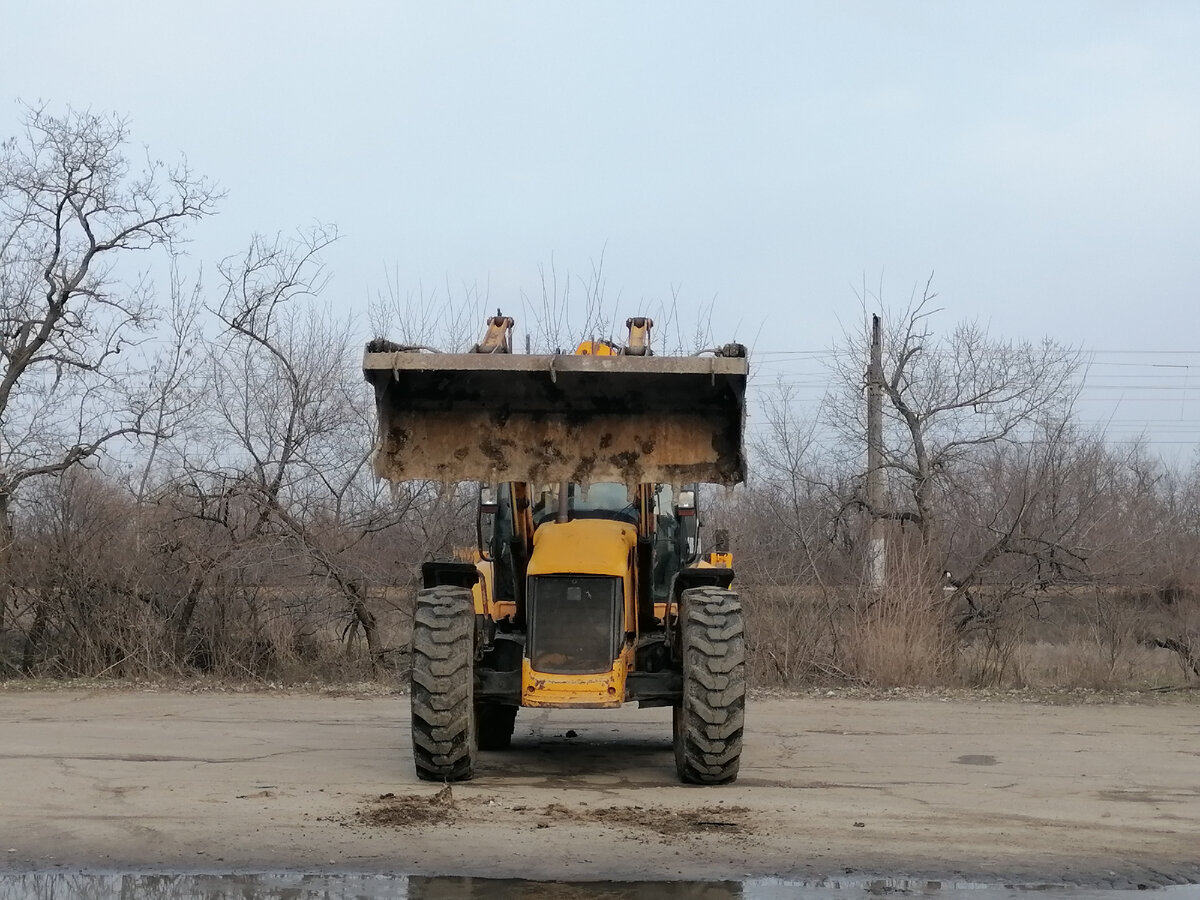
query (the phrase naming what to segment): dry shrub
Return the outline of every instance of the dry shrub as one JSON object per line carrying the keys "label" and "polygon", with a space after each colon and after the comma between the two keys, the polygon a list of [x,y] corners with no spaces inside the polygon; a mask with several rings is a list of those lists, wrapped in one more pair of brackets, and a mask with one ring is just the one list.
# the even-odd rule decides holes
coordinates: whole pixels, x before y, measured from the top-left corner
{"label": "dry shrub", "polygon": [[837,613],[837,598],[814,586],[799,584],[787,585],[748,585],[745,605],[748,643],[748,676],[752,684],[789,686],[801,681],[844,676],[838,664],[838,629],[833,626]]}
{"label": "dry shrub", "polygon": [[366,599],[375,611],[380,649],[374,658],[360,629],[354,628],[340,597],[302,592],[292,594],[278,589],[259,599],[252,611],[238,598],[228,598],[205,609],[190,635],[181,671],[226,677],[285,680],[355,681],[375,677],[387,677],[403,670],[407,659],[411,612],[404,595],[390,596],[393,592],[379,590],[370,592]]}
{"label": "dry shrub", "polygon": [[[970,635],[962,655],[963,666],[972,683],[1011,687],[1111,690],[1183,685],[1197,678],[1178,649],[1200,648],[1200,619],[1189,625],[1193,607],[1177,592],[1168,603],[1153,589],[1090,587],[1061,589],[1042,594],[1036,603],[1018,602],[1000,608],[1003,613]],[[1002,642],[1007,659],[1003,667],[996,667],[996,642]],[[985,593],[980,605],[997,608]]]}
{"label": "dry shrub", "polygon": [[[381,533],[355,543],[348,529],[303,541],[290,531],[239,527],[232,512],[222,508],[229,521],[166,505],[179,499],[173,495],[156,507],[140,506],[119,484],[98,473],[82,470],[38,484],[16,525],[7,572],[7,614],[0,636],[0,674],[60,677],[176,677],[193,675],[248,679],[359,679],[391,676],[404,669],[411,609],[411,564],[389,550],[393,535]],[[372,624],[369,648],[364,621]]]}
{"label": "dry shrub", "polygon": [[955,636],[947,616],[939,582],[919,557],[908,556],[891,563],[884,587],[877,591],[866,590],[856,600],[848,626],[848,638],[844,648],[846,670],[863,682],[875,686],[908,686],[946,684],[957,680],[957,657]]}
{"label": "dry shrub", "polygon": [[1030,611],[1017,603],[1004,601],[1015,599],[1002,596],[994,600],[978,597],[973,601],[979,606],[986,603],[984,614],[971,618],[958,617],[955,621],[961,644],[960,665],[964,681],[974,686],[1024,686],[1025,680],[1020,651],[1033,624]]}

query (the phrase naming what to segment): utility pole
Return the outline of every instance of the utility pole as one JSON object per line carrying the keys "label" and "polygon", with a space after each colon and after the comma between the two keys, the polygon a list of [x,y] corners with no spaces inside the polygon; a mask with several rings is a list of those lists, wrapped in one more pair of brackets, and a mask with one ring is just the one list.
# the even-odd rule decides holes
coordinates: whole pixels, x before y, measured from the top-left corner
{"label": "utility pole", "polygon": [[867,463],[866,496],[870,518],[867,555],[867,581],[872,589],[882,589],[886,568],[886,523],[881,514],[885,494],[884,469],[882,463],[883,429],[883,378],[881,334],[881,318],[872,314],[870,351],[866,375],[867,387]]}

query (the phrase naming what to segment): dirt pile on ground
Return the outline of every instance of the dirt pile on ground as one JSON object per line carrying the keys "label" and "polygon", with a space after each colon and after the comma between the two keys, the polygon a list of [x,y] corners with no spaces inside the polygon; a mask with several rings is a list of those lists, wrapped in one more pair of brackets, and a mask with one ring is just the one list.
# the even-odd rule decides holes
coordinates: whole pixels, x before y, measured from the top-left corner
{"label": "dirt pile on ground", "polygon": [[698,833],[718,832],[739,833],[752,830],[747,821],[748,808],[737,806],[704,806],[681,810],[621,805],[601,807],[580,807],[572,808],[559,804],[550,804],[541,809],[541,815],[552,822],[595,823],[612,828],[625,830],[634,829],[648,830],[666,836],[676,836]]}
{"label": "dirt pile on ground", "polygon": [[572,807],[557,802],[539,806],[499,804],[493,799],[456,800],[449,784],[433,794],[398,795],[389,791],[358,810],[354,817],[355,824],[376,827],[418,828],[434,825],[476,822],[499,816],[512,827],[539,828],[566,825],[595,825],[628,832],[646,832],[673,837],[704,833],[749,833],[752,829],[748,820],[749,809],[742,806],[709,805],[684,809],[654,808],[643,805],[626,805],[590,806],[585,803]]}
{"label": "dirt pile on ground", "polygon": [[373,806],[359,810],[356,816],[357,821],[366,825],[388,827],[418,827],[449,822],[455,817],[456,806],[450,785],[446,785],[434,795],[410,795],[398,796],[391,792],[381,795]]}

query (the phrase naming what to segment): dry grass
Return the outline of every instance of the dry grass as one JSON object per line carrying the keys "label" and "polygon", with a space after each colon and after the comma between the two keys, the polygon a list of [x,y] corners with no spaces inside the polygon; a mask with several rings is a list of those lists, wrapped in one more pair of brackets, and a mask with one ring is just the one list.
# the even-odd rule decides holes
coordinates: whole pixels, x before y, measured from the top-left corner
{"label": "dry grass", "polygon": [[836,680],[844,676],[837,667],[842,630],[836,624],[841,616],[840,607],[846,601],[840,596],[806,584],[785,587],[775,586],[744,590],[748,646],[748,677],[752,684],[783,685],[832,678]]}
{"label": "dry grass", "polygon": [[862,682],[876,686],[911,686],[944,684],[955,680],[956,670],[955,638],[939,602],[926,579],[918,573],[906,573],[906,577],[898,578],[877,594],[868,593],[852,610],[849,617],[846,669]]}
{"label": "dry grass", "polygon": [[973,592],[976,605],[987,613],[961,628],[966,600],[952,597],[917,571],[892,577],[886,590],[873,594],[865,590],[822,591],[812,586],[785,590],[775,585],[739,584],[750,620],[752,683],[760,687],[855,684],[877,688],[904,686],[1043,688],[1112,690],[1165,688],[1196,684],[1200,679],[1180,654],[1154,645],[1155,638],[1175,637],[1200,652],[1200,603],[1193,596],[1166,604],[1152,593],[1123,590],[1067,590],[1030,597],[986,589]]}
{"label": "dry grass", "polygon": [[1189,682],[1177,655],[1168,650],[1130,643],[1117,649],[1102,644],[1084,631],[1077,637],[1064,643],[1050,643],[1043,641],[1025,641],[1015,648],[1013,673],[1007,684],[1020,687],[1106,690],[1123,689],[1149,689],[1182,685]]}
{"label": "dry grass", "polygon": [[[1045,688],[1113,690],[1160,688],[1200,683],[1182,653],[1154,646],[1154,640],[1174,642],[1200,653],[1200,594],[1187,590],[1166,594],[1151,589],[1083,588],[1016,596],[995,586],[974,589],[974,602],[988,613],[962,629],[965,599],[948,595],[923,566],[906,567],[895,561],[886,590],[874,593],[853,585],[829,587],[789,579],[789,583],[738,581],[747,615],[749,680],[754,686],[792,688],[806,686]],[[98,605],[92,624],[72,630],[60,622],[48,633],[31,675],[41,678],[95,678],[134,682],[255,683],[274,685],[398,684],[407,669],[412,594],[395,588],[371,593],[367,599],[376,617],[380,652],[373,659],[361,632],[348,629],[349,615],[340,598],[280,591],[259,592],[257,607],[217,598],[199,614],[182,655],[172,634],[145,603],[126,600]],[[0,639],[0,678],[20,678],[24,637],[34,626],[32,606],[23,601]]]}
{"label": "dry grass", "polygon": [[[30,676],[58,678],[106,678],[129,680],[199,677],[248,681],[304,681],[351,682],[384,677],[406,670],[411,629],[411,611],[392,598],[372,597],[380,651],[373,660],[362,633],[347,628],[349,614],[336,599],[305,598],[304,603],[283,595],[266,599],[252,615],[244,606],[231,601],[219,609],[204,610],[180,648],[176,635],[143,604],[108,604],[101,618],[80,630],[89,640],[72,639],[75,630],[58,624],[45,635]],[[32,610],[22,607],[0,639],[0,678],[22,675],[27,635],[35,626]]]}

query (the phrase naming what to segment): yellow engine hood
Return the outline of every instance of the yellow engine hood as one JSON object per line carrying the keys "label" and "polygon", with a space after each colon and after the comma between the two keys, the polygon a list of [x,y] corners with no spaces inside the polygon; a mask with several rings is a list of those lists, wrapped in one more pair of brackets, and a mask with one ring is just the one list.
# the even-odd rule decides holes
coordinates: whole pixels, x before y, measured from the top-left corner
{"label": "yellow engine hood", "polygon": [[627,523],[602,519],[580,519],[564,523],[545,523],[536,530],[534,537],[534,547],[528,568],[528,575],[563,573],[609,575],[628,579],[631,567],[631,555],[637,539],[636,526]]}

